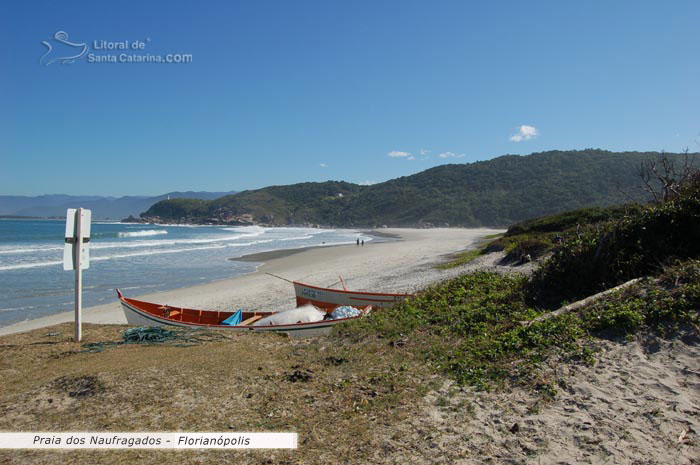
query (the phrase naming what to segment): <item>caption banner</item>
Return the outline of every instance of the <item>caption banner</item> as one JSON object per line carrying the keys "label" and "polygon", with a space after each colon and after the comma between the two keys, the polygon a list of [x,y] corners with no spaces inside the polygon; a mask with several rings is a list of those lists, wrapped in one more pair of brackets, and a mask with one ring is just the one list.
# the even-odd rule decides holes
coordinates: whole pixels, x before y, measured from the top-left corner
{"label": "caption banner", "polygon": [[135,433],[131,432],[117,433],[65,432],[56,433],[49,432],[0,432],[0,449],[205,449],[297,449],[298,433],[245,433],[227,432],[223,433],[149,432]]}

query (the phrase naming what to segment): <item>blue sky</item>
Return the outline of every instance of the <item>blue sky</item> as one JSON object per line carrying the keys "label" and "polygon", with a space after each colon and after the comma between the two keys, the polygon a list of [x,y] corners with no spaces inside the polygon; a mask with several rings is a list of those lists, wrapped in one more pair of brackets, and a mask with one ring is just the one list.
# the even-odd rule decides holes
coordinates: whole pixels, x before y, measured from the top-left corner
{"label": "blue sky", "polygon": [[[156,194],[176,190],[238,190],[306,181],[343,180],[354,182],[375,182],[414,173],[438,164],[473,162],[509,153],[522,154],[545,150],[596,147],[612,150],[700,150],[700,2],[617,1],[613,2],[464,2],[352,2],[306,1],[192,2],[185,6],[170,2],[12,2],[4,6],[0,47],[4,64],[0,79],[0,194],[35,195],[50,193],[117,195]],[[124,54],[133,55],[192,54],[192,63],[89,63],[87,55]],[[39,63],[49,41],[57,58],[61,45],[53,35],[65,30],[68,42],[88,44],[87,54],[72,63]],[[93,50],[94,41],[144,41],[144,50]]]}

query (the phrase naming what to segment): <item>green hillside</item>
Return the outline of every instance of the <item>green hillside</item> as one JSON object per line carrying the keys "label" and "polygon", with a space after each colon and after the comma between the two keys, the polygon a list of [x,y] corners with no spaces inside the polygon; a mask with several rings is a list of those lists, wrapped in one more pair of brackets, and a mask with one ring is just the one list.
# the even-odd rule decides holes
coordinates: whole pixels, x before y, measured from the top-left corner
{"label": "green hillside", "polygon": [[[647,200],[636,170],[642,160],[658,158],[658,152],[617,152],[589,149],[580,151],[549,151],[526,156],[506,155],[491,160],[467,164],[455,164],[438,166],[410,176],[402,177],[370,186],[361,186],[344,182],[304,183],[245,191],[210,201],[195,201],[180,199],[159,202],[141,215],[146,219],[175,222],[244,224],[255,223],[278,225],[301,224],[316,224],[351,227],[394,226],[502,226],[526,219],[584,207],[600,206]],[[682,155],[666,154],[673,159]]]}

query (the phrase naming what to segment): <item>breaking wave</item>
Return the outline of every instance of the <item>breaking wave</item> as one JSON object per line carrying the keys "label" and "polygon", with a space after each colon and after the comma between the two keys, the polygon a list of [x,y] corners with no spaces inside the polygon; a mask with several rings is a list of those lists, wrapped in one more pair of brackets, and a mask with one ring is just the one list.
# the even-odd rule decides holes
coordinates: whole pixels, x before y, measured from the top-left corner
{"label": "breaking wave", "polygon": [[119,232],[117,236],[121,238],[130,237],[142,237],[159,235],[168,234],[168,230],[141,230],[143,231],[123,232]]}

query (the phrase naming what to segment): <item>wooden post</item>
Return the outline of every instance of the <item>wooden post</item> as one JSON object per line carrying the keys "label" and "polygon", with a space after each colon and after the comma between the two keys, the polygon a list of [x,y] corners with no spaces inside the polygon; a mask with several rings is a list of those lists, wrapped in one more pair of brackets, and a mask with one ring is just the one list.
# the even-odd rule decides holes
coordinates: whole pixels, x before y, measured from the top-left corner
{"label": "wooden post", "polygon": [[82,233],[82,221],[83,209],[79,207],[76,212],[75,224],[76,232],[74,248],[75,258],[75,330],[74,339],[77,343],[81,341],[81,317],[82,295],[82,273],[81,266],[82,244],[83,240]]}

